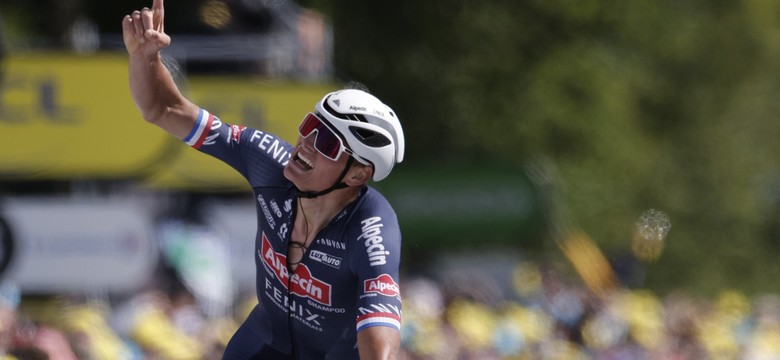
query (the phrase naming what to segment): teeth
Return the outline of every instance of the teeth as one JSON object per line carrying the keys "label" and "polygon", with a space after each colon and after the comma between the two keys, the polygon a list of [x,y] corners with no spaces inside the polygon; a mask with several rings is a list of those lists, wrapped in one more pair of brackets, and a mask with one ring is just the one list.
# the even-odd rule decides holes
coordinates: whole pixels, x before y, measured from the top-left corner
{"label": "teeth", "polygon": [[300,160],[304,162],[304,163],[310,167],[313,167],[311,160],[305,157],[301,154],[299,152],[298,156]]}

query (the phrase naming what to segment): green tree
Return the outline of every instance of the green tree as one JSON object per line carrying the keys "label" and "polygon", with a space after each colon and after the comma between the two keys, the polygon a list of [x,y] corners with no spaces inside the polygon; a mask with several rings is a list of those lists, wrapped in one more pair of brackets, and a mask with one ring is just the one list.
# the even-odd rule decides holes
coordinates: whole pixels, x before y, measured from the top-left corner
{"label": "green tree", "polygon": [[748,290],[778,290],[772,280],[780,273],[772,258],[779,252],[771,233],[777,199],[770,196],[778,183],[776,100],[780,94],[778,5],[768,0],[742,2],[668,1],[572,1],[476,2],[435,0],[419,3],[341,1],[332,6],[336,45],[336,67],[341,78],[361,81],[395,107],[407,130],[410,161],[450,160],[471,163],[492,159],[507,166],[508,171],[518,171],[531,155],[542,154],[552,159],[560,170],[562,198],[573,220],[609,252],[627,248],[636,219],[645,209],[654,208],[667,212],[673,223],[662,258],[649,265],[648,285],[661,289],[689,286],[706,292],[730,285]]}

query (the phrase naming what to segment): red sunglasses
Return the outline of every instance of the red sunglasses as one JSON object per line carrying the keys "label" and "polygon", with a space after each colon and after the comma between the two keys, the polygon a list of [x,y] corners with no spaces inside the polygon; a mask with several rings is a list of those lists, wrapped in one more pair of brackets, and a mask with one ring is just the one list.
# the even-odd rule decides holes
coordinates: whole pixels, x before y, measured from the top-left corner
{"label": "red sunglasses", "polygon": [[351,150],[345,146],[341,138],[337,134],[326,122],[321,120],[314,113],[308,113],[304,118],[299,126],[299,133],[303,138],[307,137],[316,131],[314,147],[318,152],[327,158],[334,161],[338,160],[342,152],[346,152],[351,155]]}

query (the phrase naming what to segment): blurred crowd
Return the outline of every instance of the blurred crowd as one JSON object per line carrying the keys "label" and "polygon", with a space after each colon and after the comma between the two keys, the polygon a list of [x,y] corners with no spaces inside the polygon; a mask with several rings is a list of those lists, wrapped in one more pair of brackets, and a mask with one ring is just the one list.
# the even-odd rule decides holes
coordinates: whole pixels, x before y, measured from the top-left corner
{"label": "blurred crowd", "polygon": [[[401,290],[404,298],[401,359],[764,359],[780,359],[780,297],[773,295],[749,297],[737,291],[727,290],[709,299],[678,292],[659,296],[645,289],[617,289],[597,295],[575,278],[533,262],[525,261],[507,270],[509,285],[489,275],[468,271],[447,276],[437,275],[405,274]],[[222,349],[243,318],[256,302],[251,291],[240,295],[229,314],[211,314],[180,284],[160,280],[134,294],[117,297],[109,294],[45,295],[24,294],[8,281],[0,283],[0,359],[133,359],[187,360],[192,359],[219,359]]]}
{"label": "blurred crowd", "polygon": [[181,292],[164,291],[160,289],[147,289],[124,299],[115,300],[105,296],[89,297],[60,295],[24,296],[20,299],[18,291],[9,284],[3,284],[3,298],[0,302],[0,359],[53,359],[69,360],[74,359],[115,359],[120,360],[143,359],[175,360],[196,359],[219,359],[224,345],[237,328],[241,314],[218,316],[207,316],[191,295]]}
{"label": "blurred crowd", "polygon": [[455,289],[425,278],[407,279],[404,294],[404,319],[402,337],[405,359],[626,359],[780,359],[780,296],[768,295],[751,299],[739,291],[726,290],[711,299],[679,291],[661,297],[646,289],[615,288],[597,295],[576,279],[568,278],[553,270],[542,268],[531,262],[513,268],[513,297],[490,296],[492,285],[489,277],[481,277]]}

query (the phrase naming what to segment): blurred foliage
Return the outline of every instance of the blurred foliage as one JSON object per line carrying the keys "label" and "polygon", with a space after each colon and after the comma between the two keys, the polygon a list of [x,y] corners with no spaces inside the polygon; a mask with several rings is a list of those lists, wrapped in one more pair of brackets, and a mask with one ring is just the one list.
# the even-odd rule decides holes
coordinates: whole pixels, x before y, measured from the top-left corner
{"label": "blurred foliage", "polygon": [[586,231],[609,254],[627,249],[637,217],[649,207],[668,213],[673,223],[662,258],[647,265],[647,285],[663,291],[685,285],[704,292],[728,285],[751,291],[777,291],[780,267],[774,259],[779,254],[778,187],[778,97],[780,93],[780,3],[769,0],[729,1],[599,1],[541,0],[517,2],[484,1],[368,2],[349,0],[332,3],[337,75],[341,78],[361,81],[397,110],[408,134],[408,161],[481,163],[486,159],[503,161],[509,171],[519,171],[532,156],[543,155],[553,161],[558,169],[561,198],[570,220]]}

